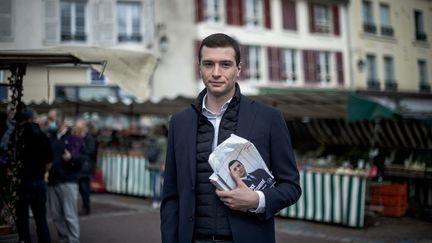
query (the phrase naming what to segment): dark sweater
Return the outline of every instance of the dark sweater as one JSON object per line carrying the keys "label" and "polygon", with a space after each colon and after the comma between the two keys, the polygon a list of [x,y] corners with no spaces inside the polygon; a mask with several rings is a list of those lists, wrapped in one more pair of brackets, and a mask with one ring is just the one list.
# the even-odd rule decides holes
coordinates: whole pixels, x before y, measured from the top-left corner
{"label": "dark sweater", "polygon": [[[197,174],[196,181],[197,186],[196,195],[196,210],[194,235],[219,235],[230,236],[232,235],[228,218],[229,210],[216,195],[214,185],[210,183],[209,178],[213,171],[208,162],[209,155],[212,151],[212,147],[214,136],[214,127],[202,113],[202,101],[205,94],[205,89],[198,97],[193,106],[198,114],[197,151],[196,160],[197,158],[197,166],[196,170]],[[236,94],[231,101],[223,116],[219,127],[218,144],[227,139],[230,135],[236,131],[238,110],[239,109],[240,93],[238,85],[236,88]]]}

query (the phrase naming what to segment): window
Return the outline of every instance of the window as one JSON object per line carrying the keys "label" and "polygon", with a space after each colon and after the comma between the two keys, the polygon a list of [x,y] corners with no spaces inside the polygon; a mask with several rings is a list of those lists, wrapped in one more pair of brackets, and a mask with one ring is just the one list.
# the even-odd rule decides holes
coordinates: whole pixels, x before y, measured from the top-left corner
{"label": "window", "polygon": [[282,77],[287,81],[290,83],[294,83],[297,79],[296,70],[296,51],[293,49],[283,49],[282,60],[283,65],[282,68]]}
{"label": "window", "polygon": [[204,3],[204,18],[206,22],[218,23],[222,22],[223,18],[222,15],[223,11],[223,1],[221,0],[205,0]]}
{"label": "window", "polygon": [[246,15],[245,16],[246,22],[246,26],[261,26],[262,24],[262,7],[261,0],[246,0],[245,3],[245,11]]}
{"label": "window", "polygon": [[427,40],[427,36],[424,29],[424,21],[423,12],[418,10],[417,10],[414,11],[415,23],[415,39],[419,41],[425,41]]}
{"label": "window", "polygon": [[381,3],[380,6],[380,12],[381,30],[381,34],[387,36],[393,36],[393,29],[391,25],[390,14],[390,8],[388,4],[385,4]]}
{"label": "window", "polygon": [[425,60],[418,60],[418,67],[419,83],[423,84],[427,84],[429,83],[428,81],[427,64]]}
{"label": "window", "polygon": [[61,25],[61,41],[86,41],[85,25],[86,5],[86,1],[62,0],[60,4],[61,12],[61,19],[60,17]]}
{"label": "window", "polygon": [[141,27],[141,16],[140,18],[142,12],[141,7],[141,2],[117,2],[117,17],[118,39],[119,42],[142,42]]}
{"label": "window", "polygon": [[328,6],[323,4],[314,4],[314,12],[315,28],[315,32],[322,33],[330,33],[330,19]]}
{"label": "window", "polygon": [[4,1],[0,1],[0,40],[8,40],[10,41],[13,36],[12,35],[12,16],[13,18],[12,11],[12,0],[2,0]]}
{"label": "window", "polygon": [[330,53],[326,51],[322,51],[318,52],[318,74],[319,80],[321,83],[322,84],[326,84],[330,82],[331,81],[330,68]]}
{"label": "window", "polygon": [[245,76],[244,77],[245,79],[258,80],[261,78],[260,65],[261,56],[260,55],[261,50],[260,47],[254,46],[245,46],[244,49],[244,53],[247,55],[244,55],[245,61],[244,60],[244,65],[245,69],[242,71]]}
{"label": "window", "polygon": [[386,83],[390,83],[395,82],[394,67],[394,62],[392,57],[386,56],[384,58],[384,78]]}
{"label": "window", "polygon": [[376,33],[376,27],[374,23],[373,12],[372,4],[370,1],[364,0],[362,2],[363,26],[364,32],[371,33]]}
{"label": "window", "polygon": [[119,94],[119,87],[113,86],[66,86],[60,85],[55,87],[55,100],[87,100],[96,99],[113,98],[117,98],[117,99],[121,98]]}
{"label": "window", "polygon": [[366,64],[367,80],[367,84],[369,88],[379,88],[379,83],[377,79],[376,60],[376,59],[375,55],[368,54],[367,56],[366,54]]}
{"label": "window", "polygon": [[397,88],[397,84],[395,80],[394,67],[394,62],[393,57],[388,56],[384,56],[384,60],[383,58],[384,64],[384,71],[385,89],[388,90],[396,90]]}

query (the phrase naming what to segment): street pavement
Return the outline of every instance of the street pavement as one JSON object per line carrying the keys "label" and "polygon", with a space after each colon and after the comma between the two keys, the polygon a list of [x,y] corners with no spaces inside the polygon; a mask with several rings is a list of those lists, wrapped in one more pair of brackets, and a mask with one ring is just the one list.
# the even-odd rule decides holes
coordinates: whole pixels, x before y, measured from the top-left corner
{"label": "street pavement", "polygon": [[[92,194],[92,211],[90,215],[80,216],[81,243],[154,243],[161,242],[159,226],[160,225],[159,210],[151,208],[151,201],[145,198],[103,193]],[[361,229],[345,227],[339,225],[319,223],[302,220],[276,218],[276,238],[278,243],[293,242],[315,242],[319,243],[342,242],[371,242],[375,243],[398,242],[403,243],[426,242],[432,242],[432,224],[427,222],[407,217],[393,218],[376,216],[368,217],[366,219],[366,226]],[[49,217],[50,230],[52,241],[57,243],[58,239],[52,221]],[[33,242],[37,242],[33,222],[31,226]]]}

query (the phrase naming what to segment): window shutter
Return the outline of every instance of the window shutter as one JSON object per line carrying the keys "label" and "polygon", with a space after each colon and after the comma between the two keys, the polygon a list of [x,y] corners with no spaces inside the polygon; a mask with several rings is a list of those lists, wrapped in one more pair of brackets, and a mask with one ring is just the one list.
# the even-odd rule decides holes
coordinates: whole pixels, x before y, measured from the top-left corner
{"label": "window shutter", "polygon": [[244,9],[244,0],[236,0],[237,4],[238,13],[238,17],[237,22],[238,20],[238,25],[244,26],[243,25],[245,24]]}
{"label": "window shutter", "polygon": [[99,25],[100,26],[96,27],[100,29],[100,34],[99,41],[102,42],[110,42],[114,43],[116,41],[115,24],[116,26],[115,14],[116,8],[115,2],[108,0],[102,0],[99,5]]}
{"label": "window shutter", "polygon": [[296,12],[295,8],[296,6],[295,1],[289,0],[283,0],[282,3],[282,8],[283,24],[283,28],[285,29],[292,30],[296,30]]}
{"label": "window shutter", "polygon": [[204,16],[203,11],[204,11],[203,6],[203,0],[195,0],[195,20],[196,22],[200,22],[204,20]]}
{"label": "window shutter", "polygon": [[248,46],[242,45],[240,45],[241,59],[241,70],[239,80],[244,80],[248,78],[249,78],[249,59],[248,50],[249,50]]}
{"label": "window shutter", "polygon": [[233,1],[229,0],[226,0],[225,3],[226,23],[230,25],[234,24],[233,23]]}
{"label": "window shutter", "polygon": [[309,29],[311,33],[312,33],[316,32],[315,27],[315,22],[314,7],[314,3],[310,2],[309,2],[308,6],[309,10]]}
{"label": "window shutter", "polygon": [[276,47],[268,47],[267,50],[269,69],[269,79],[272,81],[282,81],[281,68],[281,49]]}
{"label": "window shutter", "polygon": [[332,9],[333,19],[333,33],[338,36],[340,35],[340,31],[339,16],[339,9],[338,5],[333,5]]}
{"label": "window shutter", "polygon": [[45,24],[45,42],[48,43],[58,43],[60,40],[60,27],[59,4],[58,0],[45,0],[44,8]]}
{"label": "window shutter", "polygon": [[225,1],[226,13],[226,20],[227,24],[232,25],[244,25],[243,6],[243,0],[227,0]]}
{"label": "window shutter", "polygon": [[264,0],[263,3],[264,19],[264,24],[266,28],[271,29],[271,11],[270,0]]}
{"label": "window shutter", "polygon": [[305,83],[311,83],[318,82],[318,76],[317,59],[317,55],[318,53],[312,50],[303,50],[303,64],[305,80]]}
{"label": "window shutter", "polygon": [[343,61],[343,57],[341,52],[336,52],[336,65],[337,81],[338,85],[344,85],[344,78]]}

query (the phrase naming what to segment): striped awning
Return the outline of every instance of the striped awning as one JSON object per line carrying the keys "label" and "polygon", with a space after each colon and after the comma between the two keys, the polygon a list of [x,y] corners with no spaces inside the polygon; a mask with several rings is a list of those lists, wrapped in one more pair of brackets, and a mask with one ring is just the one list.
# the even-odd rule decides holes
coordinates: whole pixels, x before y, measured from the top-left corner
{"label": "striped awning", "polygon": [[315,119],[308,122],[293,121],[291,125],[295,134],[298,130],[311,136],[319,143],[323,145],[361,146],[366,147],[396,148],[411,149],[432,149],[432,127],[418,120],[394,119],[372,120],[350,123],[343,119]]}

